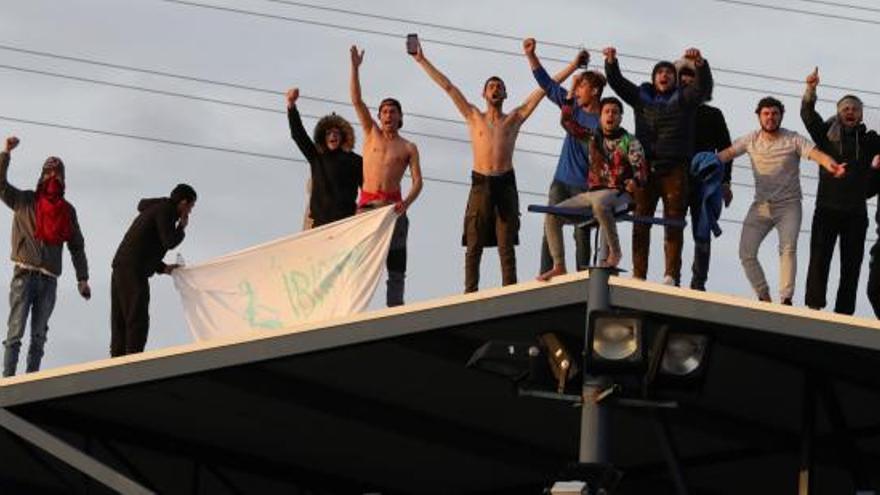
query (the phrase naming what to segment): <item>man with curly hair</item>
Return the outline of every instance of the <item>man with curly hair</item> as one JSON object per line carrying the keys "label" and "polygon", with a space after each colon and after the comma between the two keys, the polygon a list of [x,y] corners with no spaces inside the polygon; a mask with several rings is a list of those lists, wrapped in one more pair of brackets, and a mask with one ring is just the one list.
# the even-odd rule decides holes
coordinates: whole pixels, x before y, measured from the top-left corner
{"label": "man with curly hair", "polygon": [[355,141],[354,131],[350,123],[334,113],[321,118],[314,129],[313,138],[309,137],[304,127],[296,105],[299,94],[299,88],[290,88],[286,94],[288,121],[292,138],[311,166],[311,191],[308,217],[312,219],[311,227],[316,227],[354,215],[358,190],[363,184],[363,168],[361,156],[352,151]]}

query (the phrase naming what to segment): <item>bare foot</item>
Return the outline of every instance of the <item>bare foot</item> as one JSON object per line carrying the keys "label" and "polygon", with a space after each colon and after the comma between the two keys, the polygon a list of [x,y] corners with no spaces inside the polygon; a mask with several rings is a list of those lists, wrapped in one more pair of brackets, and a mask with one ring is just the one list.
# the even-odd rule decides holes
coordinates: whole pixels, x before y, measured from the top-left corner
{"label": "bare foot", "polygon": [[604,267],[616,268],[621,260],[621,253],[610,253],[607,257],[603,264]]}
{"label": "bare foot", "polygon": [[564,266],[554,266],[553,268],[539,275],[535,280],[547,282],[551,280],[554,276],[563,275],[567,273]]}

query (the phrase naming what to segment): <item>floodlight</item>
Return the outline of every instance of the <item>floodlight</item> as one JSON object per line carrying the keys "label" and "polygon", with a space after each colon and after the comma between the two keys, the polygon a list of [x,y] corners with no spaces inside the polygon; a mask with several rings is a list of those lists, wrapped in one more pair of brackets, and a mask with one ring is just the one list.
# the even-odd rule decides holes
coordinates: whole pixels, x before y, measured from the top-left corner
{"label": "floodlight", "polygon": [[590,315],[588,334],[588,359],[585,366],[595,371],[612,370],[637,369],[644,365],[645,351],[644,318],[640,313],[620,311],[593,311]]}
{"label": "floodlight", "polygon": [[677,376],[688,376],[698,370],[703,363],[706,355],[709,340],[706,335],[677,333],[669,333],[660,366],[661,373]]}

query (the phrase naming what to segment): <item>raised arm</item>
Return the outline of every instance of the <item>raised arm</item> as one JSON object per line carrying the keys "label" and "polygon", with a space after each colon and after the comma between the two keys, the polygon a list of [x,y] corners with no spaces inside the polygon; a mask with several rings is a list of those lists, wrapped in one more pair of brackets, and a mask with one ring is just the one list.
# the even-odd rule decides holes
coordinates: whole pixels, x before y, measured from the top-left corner
{"label": "raised arm", "polygon": [[351,59],[350,94],[352,102],[359,120],[366,136],[369,136],[375,124],[370,113],[368,108],[362,99],[361,88],[359,76],[359,68],[363,61],[364,51],[359,51],[356,45],[352,45],[350,49]]}
{"label": "raised arm", "polygon": [[8,170],[10,163],[12,150],[16,148],[19,143],[19,139],[13,135],[6,138],[4,150],[0,155],[0,198],[5,204],[11,208],[15,208],[16,204],[22,199],[23,192],[10,184],[8,181]]}
{"label": "raised arm", "polygon": [[[541,87],[531,93],[521,105],[514,110],[521,121],[525,121],[530,116],[540,103],[545,94],[545,90]],[[523,41],[523,46],[524,52],[529,60],[531,67],[533,62],[538,60],[535,52],[536,46],[536,42],[534,38],[528,38]]]}
{"label": "raised arm", "polygon": [[308,135],[302,123],[300,115],[296,106],[296,102],[299,96],[299,88],[291,88],[286,92],[287,113],[291,137],[307,160],[311,163],[317,158],[318,153],[314,143]]}
{"label": "raised arm", "polygon": [[714,82],[708,62],[702,56],[700,50],[693,48],[688,48],[682,57],[693,62],[695,69],[695,79],[694,83],[685,87],[682,91],[682,97],[685,104],[694,107],[707,100],[712,92]]}
{"label": "raised arm", "polygon": [[612,47],[607,47],[602,51],[605,58],[605,71],[608,83],[615,92],[618,95],[631,106],[636,107],[641,106],[639,96],[639,90],[637,86],[623,76],[620,69],[616,55],[616,48]]}
{"label": "raised arm", "polygon": [[827,126],[822,118],[817,112],[815,108],[815,104],[817,99],[817,94],[816,90],[820,80],[818,72],[818,66],[806,77],[806,86],[804,94],[802,98],[800,114],[803,122],[812,139],[820,146],[827,142]]}
{"label": "raised arm", "polygon": [[410,205],[414,202],[422,190],[423,184],[423,180],[420,167],[420,159],[418,149],[416,145],[408,142],[407,146],[409,153],[409,164],[411,179],[411,187],[405,199],[394,208],[401,214],[408,209]]}
{"label": "raised arm", "polygon": [[581,51],[577,54],[576,58],[551,78],[541,63],[534,49],[526,52],[527,59],[536,81],[540,88],[544,90],[548,98],[558,106],[562,106],[568,97],[568,92],[560,84],[573,74],[580,64],[586,65],[589,60],[589,54],[586,50]]}
{"label": "raised arm", "polygon": [[475,108],[465,97],[457,87],[427,59],[419,42],[417,45],[417,51],[413,56],[414,60],[421,66],[428,75],[450,98],[462,116],[467,120]]}

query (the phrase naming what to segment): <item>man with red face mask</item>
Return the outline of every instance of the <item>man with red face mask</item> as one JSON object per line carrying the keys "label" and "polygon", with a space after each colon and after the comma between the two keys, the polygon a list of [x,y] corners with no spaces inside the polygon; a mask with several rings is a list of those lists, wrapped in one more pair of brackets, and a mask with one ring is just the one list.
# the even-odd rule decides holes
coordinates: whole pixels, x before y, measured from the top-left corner
{"label": "man with red face mask", "polygon": [[31,324],[31,339],[26,362],[26,372],[39,371],[48,329],[48,321],[54,308],[58,278],[62,269],[62,246],[67,243],[76,273],[79,293],[88,300],[91,294],[88,282],[88,266],[84,248],[84,242],[74,207],[64,199],[65,180],[64,165],[60,158],[52,156],[45,161],[36,190],[20,190],[8,183],[7,176],[11,152],[20,142],[15,136],[6,138],[4,151],[0,152],[0,199],[13,210],[11,258],[15,266],[10,289],[10,311],[4,357],[3,376],[13,376],[16,372],[21,342],[29,312]]}

